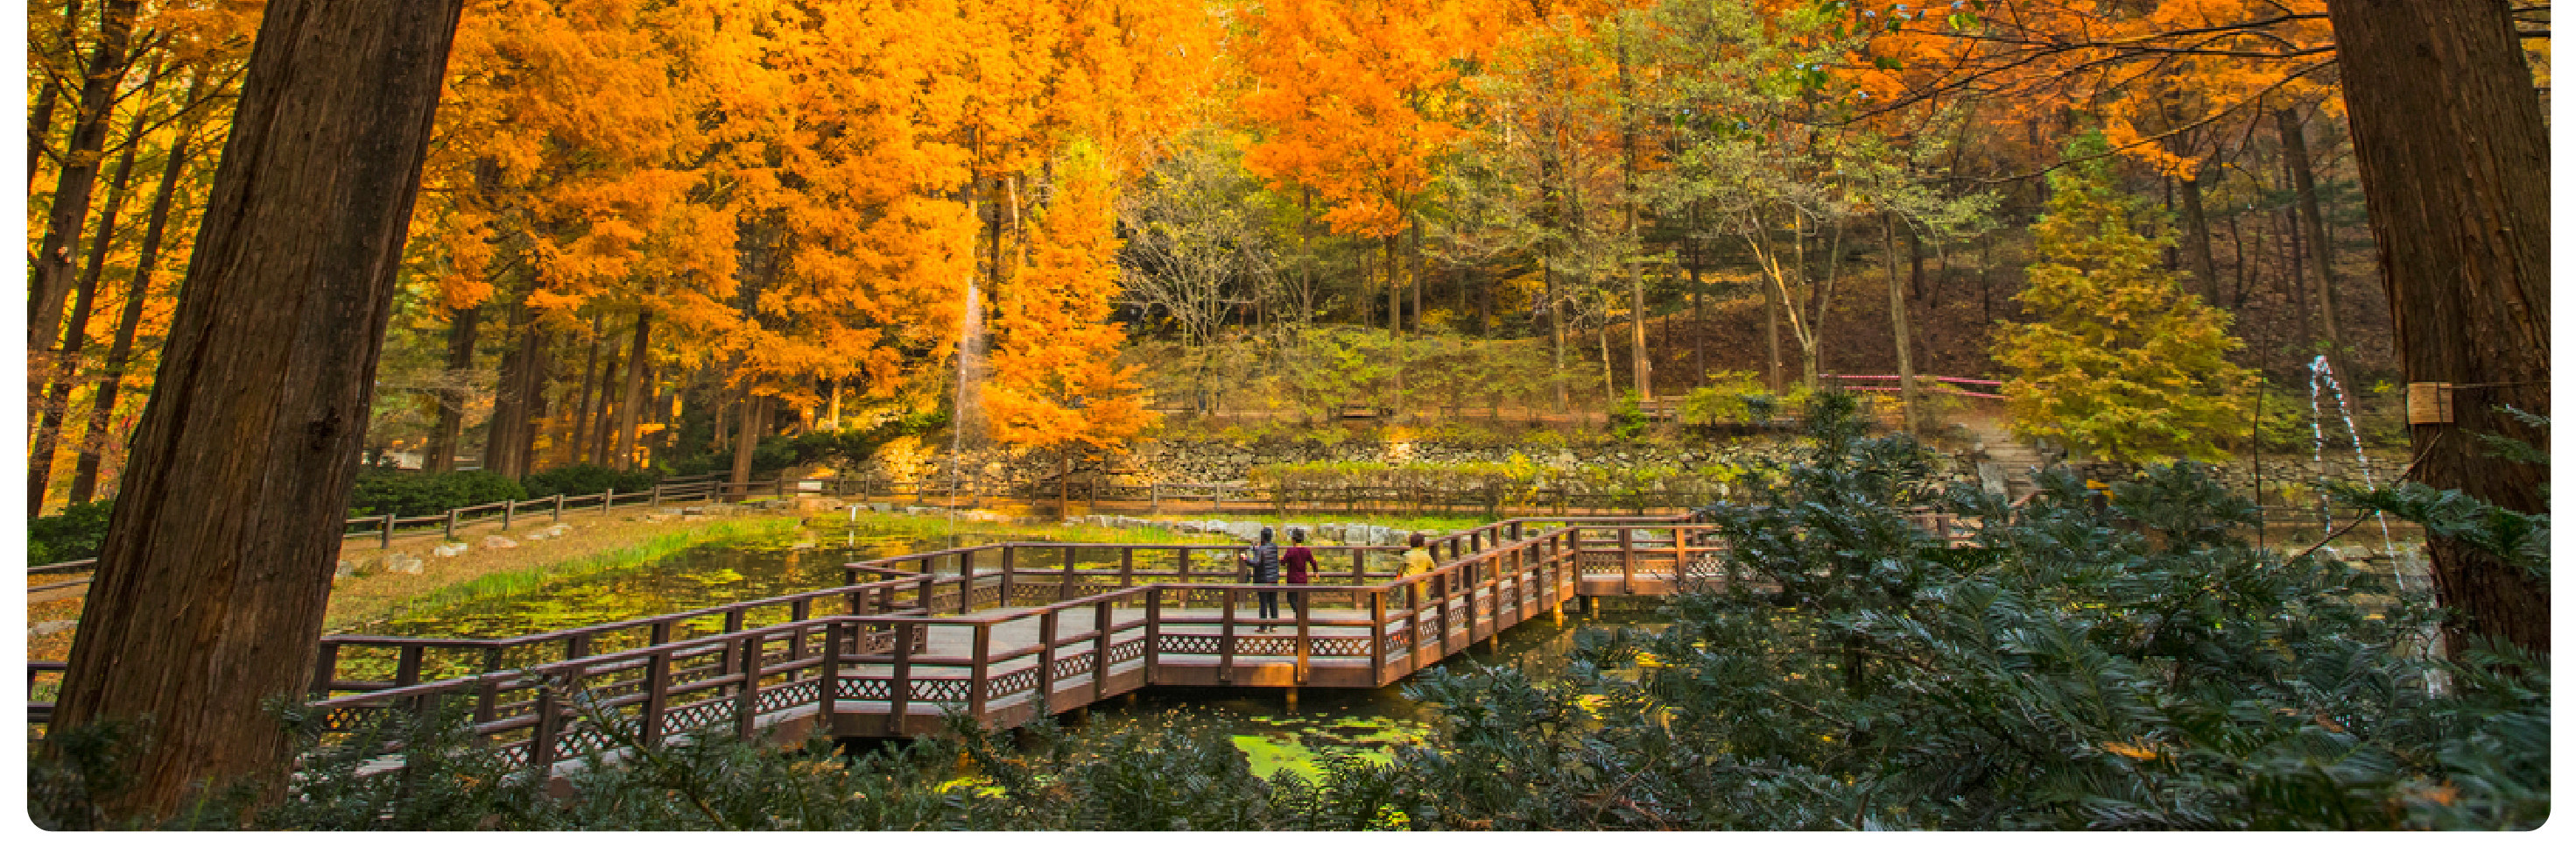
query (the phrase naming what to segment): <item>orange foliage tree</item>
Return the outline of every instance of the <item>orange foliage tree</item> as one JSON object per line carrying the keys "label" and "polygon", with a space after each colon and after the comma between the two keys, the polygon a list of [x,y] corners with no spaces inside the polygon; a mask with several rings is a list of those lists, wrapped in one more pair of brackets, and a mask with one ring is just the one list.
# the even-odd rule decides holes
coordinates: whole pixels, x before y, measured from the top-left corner
{"label": "orange foliage tree", "polygon": [[1109,173],[1096,150],[1077,144],[1056,168],[1056,191],[1028,242],[1029,262],[997,293],[992,378],[983,395],[992,438],[1006,445],[1058,450],[1067,470],[1076,449],[1117,449],[1151,422],[1134,381],[1135,368],[1115,363],[1126,335],[1107,318],[1120,286]]}

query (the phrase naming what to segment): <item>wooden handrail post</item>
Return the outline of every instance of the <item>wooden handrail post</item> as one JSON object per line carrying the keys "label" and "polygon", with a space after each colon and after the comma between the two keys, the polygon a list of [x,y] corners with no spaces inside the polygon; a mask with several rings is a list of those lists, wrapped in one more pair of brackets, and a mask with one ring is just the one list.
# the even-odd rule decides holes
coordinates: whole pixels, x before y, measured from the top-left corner
{"label": "wooden handrail post", "polygon": [[998,605],[1005,606],[1013,605],[1012,589],[1015,581],[1016,559],[1016,551],[1019,545],[1014,542],[1005,542],[1000,552],[1001,564],[1001,583]]}
{"label": "wooden handrail post", "polygon": [[958,613],[962,615],[971,612],[975,578],[971,551],[957,554],[961,578],[958,605]]}
{"label": "wooden handrail post", "polygon": [[736,644],[740,659],[738,663],[742,677],[737,690],[737,699],[734,711],[736,737],[745,741],[753,740],[758,714],[758,695],[763,667],[765,636],[755,633],[741,638]]}
{"label": "wooden handrail post", "polygon": [[[1179,547],[1178,556],[1178,581],[1187,584],[1190,580],[1191,561],[1193,548],[1187,545]],[[1190,596],[1189,590],[1181,588],[1177,605],[1183,608],[1187,607]]]}
{"label": "wooden handrail post", "polygon": [[556,738],[559,733],[561,721],[558,687],[554,679],[548,678],[541,686],[536,696],[534,705],[536,722],[526,743],[527,760],[534,775],[542,786],[549,778],[555,757]]}
{"label": "wooden handrail post", "polygon": [[972,625],[971,667],[969,673],[968,702],[968,714],[980,727],[987,719],[986,708],[988,700],[990,641],[991,630],[988,623],[979,622]]}
{"label": "wooden handrail post", "polygon": [[1134,587],[1134,556],[1135,550],[1133,546],[1121,547],[1120,560],[1120,585],[1121,589]]}
{"label": "wooden handrail post", "polygon": [[552,500],[552,519],[558,522],[562,521],[564,509],[564,495],[560,492],[553,495]]}
{"label": "wooden handrail post", "polygon": [[1033,703],[1035,708],[1032,718],[1044,718],[1053,712],[1051,699],[1054,685],[1054,671],[1059,609],[1050,609],[1039,616],[1039,652],[1037,656],[1037,687]]}
{"label": "wooden handrail post", "polygon": [[1309,679],[1309,662],[1311,650],[1310,594],[1292,590],[1287,592],[1296,612],[1296,644],[1294,682],[1301,685]]}
{"label": "wooden handrail post", "polygon": [[1151,514],[1160,516],[1160,482],[1149,482],[1149,509]]}
{"label": "wooden handrail post", "polygon": [[395,515],[388,513],[383,518],[380,533],[380,549],[388,549],[393,538],[395,522]]}
{"label": "wooden handrail post", "polygon": [[[824,622],[822,649],[817,677],[817,724],[824,732],[832,733],[838,695],[839,663],[842,648],[844,625],[840,620],[828,620]],[[798,642],[803,640],[801,633]]]}
{"label": "wooden handrail post", "polygon": [[328,700],[336,678],[336,666],[339,644],[326,641],[320,644],[316,657],[310,688],[314,700]]}
{"label": "wooden handrail post", "polygon": [[[657,651],[648,659],[645,682],[646,698],[641,716],[640,741],[647,746],[656,746],[662,742],[664,735],[663,719],[667,709],[671,675],[671,656],[669,651]],[[667,633],[667,624],[656,625],[662,633]],[[657,639],[657,645],[664,641]]]}
{"label": "wooden handrail post", "polygon": [[1381,686],[1387,684],[1386,671],[1389,660],[1388,627],[1385,593],[1382,589],[1366,591],[1368,609],[1371,623],[1369,652],[1373,684]]}
{"label": "wooden handrail post", "polygon": [[407,644],[399,648],[397,669],[394,681],[395,687],[409,687],[419,682],[424,645],[416,644]]}
{"label": "wooden handrail post", "polygon": [[1635,549],[1632,529],[1624,526],[1617,529],[1618,537],[1621,550],[1622,594],[1634,594]]}
{"label": "wooden handrail post", "polygon": [[1222,589],[1223,609],[1221,616],[1220,657],[1218,676],[1219,683],[1233,683],[1232,672],[1236,650],[1235,618],[1238,601],[1237,588],[1229,586]]}
{"label": "wooden handrail post", "polygon": [[1143,657],[1144,684],[1149,686],[1158,683],[1156,669],[1160,643],[1160,616],[1162,604],[1162,588],[1149,588],[1146,594],[1145,645]]}
{"label": "wooden handrail post", "polygon": [[451,509],[446,512],[445,519],[445,538],[449,541],[455,540],[458,520],[458,510]]}
{"label": "wooden handrail post", "polygon": [[511,500],[504,500],[504,513],[501,527],[505,532],[510,529],[514,521],[517,501]]}
{"label": "wooden handrail post", "polygon": [[501,670],[502,654],[501,647],[484,647],[484,660],[482,672],[487,677],[478,688],[476,705],[473,720],[478,723],[488,723],[496,718],[498,690],[498,680],[490,677]]}
{"label": "wooden handrail post", "polygon": [[1073,588],[1076,577],[1075,573],[1076,565],[1075,548],[1068,545],[1061,548],[1063,556],[1063,574],[1061,578],[1057,602],[1067,601],[1074,596]]}
{"label": "wooden handrail post", "polygon": [[915,629],[920,624],[900,621],[894,624],[894,640],[890,671],[889,704],[885,727],[886,734],[902,738],[911,697],[910,680],[912,649]]}
{"label": "wooden handrail post", "polygon": [[1114,622],[1114,600],[1103,600],[1094,603],[1095,633],[1092,689],[1091,700],[1096,702],[1106,698],[1106,686],[1110,671],[1112,640],[1112,629]]}
{"label": "wooden handrail post", "polygon": [[616,491],[613,486],[606,489],[602,498],[602,515],[608,514],[613,504]]}

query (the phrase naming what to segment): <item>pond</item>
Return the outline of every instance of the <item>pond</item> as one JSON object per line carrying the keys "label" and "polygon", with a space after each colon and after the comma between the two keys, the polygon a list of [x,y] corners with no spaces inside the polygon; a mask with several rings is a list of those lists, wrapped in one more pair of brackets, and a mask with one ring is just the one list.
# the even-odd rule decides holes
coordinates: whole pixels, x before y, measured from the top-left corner
{"label": "pond", "polygon": [[[841,585],[843,562],[1037,536],[996,531],[859,537],[792,528],[779,532],[700,545],[630,567],[548,581],[523,591],[477,598],[442,608],[419,611],[366,627],[366,634],[466,638],[502,637],[621,620]],[[1401,684],[1378,689],[1300,689],[1292,706],[1284,689],[1153,688],[1094,707],[1090,719],[1101,728],[1184,709],[1227,731],[1248,757],[1255,773],[1267,778],[1283,768],[1316,778],[1325,753],[1351,754],[1386,762],[1392,749],[1425,736],[1427,707],[1406,697]],[[1563,665],[1577,631],[1585,627],[1648,624],[1654,619],[1652,599],[1607,602],[1589,620],[1570,611],[1561,623],[1543,616],[1505,631],[1490,650],[1479,647],[1445,660],[1439,666],[1463,673],[1479,664],[1518,664],[1542,678]]]}
{"label": "pond", "polygon": [[[1185,709],[1228,732],[1247,757],[1255,775],[1267,778],[1286,768],[1310,780],[1320,778],[1325,754],[1355,755],[1381,763],[1390,762],[1393,748],[1421,741],[1427,736],[1430,706],[1405,696],[1403,682],[1378,689],[1298,689],[1293,706],[1284,689],[1155,687],[1138,692],[1132,704],[1119,697],[1094,708],[1095,726],[1106,727]],[[1478,665],[1516,665],[1534,678],[1553,678],[1571,654],[1577,632],[1587,628],[1652,627],[1661,620],[1656,599],[1606,599],[1592,616],[1584,617],[1569,607],[1562,623],[1544,615],[1503,631],[1490,651],[1480,645],[1436,665],[1456,673],[1472,672]]]}
{"label": "pond", "polygon": [[703,544],[630,566],[548,580],[520,590],[482,596],[454,604],[414,611],[355,630],[366,635],[450,638],[497,638],[605,623],[844,585],[843,563],[1008,540],[1034,540],[1038,536],[992,531],[981,532],[853,535],[790,526],[779,531]]}

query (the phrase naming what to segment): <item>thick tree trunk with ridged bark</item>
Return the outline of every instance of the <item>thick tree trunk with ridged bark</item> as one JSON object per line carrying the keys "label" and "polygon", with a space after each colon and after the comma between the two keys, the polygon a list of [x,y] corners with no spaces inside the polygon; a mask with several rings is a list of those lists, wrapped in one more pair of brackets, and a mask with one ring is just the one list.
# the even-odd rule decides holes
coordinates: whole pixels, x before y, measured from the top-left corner
{"label": "thick tree trunk with ridged bark", "polygon": [[[2407,381],[2454,383],[2454,422],[2413,426],[2421,482],[2470,494],[2518,511],[2545,512],[2545,469],[2495,458],[2477,436],[2499,434],[2547,448],[2547,434],[2494,409],[2506,405],[2546,416],[2549,408],[2548,138],[2539,99],[2506,3],[2501,0],[2330,0],[2355,151],[2393,318],[2396,349]],[[2546,655],[2549,650],[2549,589],[2545,580],[2457,543],[2430,544],[2438,601],[2458,616],[2445,627],[2455,654],[2476,638],[2494,638]]]}
{"label": "thick tree trunk with ridged bark", "polygon": [[256,775],[279,787],[288,740],[265,710],[269,700],[307,692],[351,483],[355,476],[399,263],[461,0],[271,0],[265,11],[150,401],[142,418],[63,683],[52,734],[100,721],[147,721],[155,747],[135,760],[132,787],[107,800],[110,814],[167,814],[202,783]]}

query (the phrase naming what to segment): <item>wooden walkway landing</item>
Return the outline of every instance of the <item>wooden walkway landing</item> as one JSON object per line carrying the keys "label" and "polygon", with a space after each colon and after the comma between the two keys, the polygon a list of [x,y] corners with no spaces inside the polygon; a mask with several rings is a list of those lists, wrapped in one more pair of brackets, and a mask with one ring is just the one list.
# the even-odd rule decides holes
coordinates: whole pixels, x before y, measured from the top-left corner
{"label": "wooden walkway landing", "polygon": [[[1578,597],[1664,594],[1726,580],[1710,528],[1672,518],[1559,518],[1505,520],[1433,540],[1436,568],[1401,576],[1397,547],[1316,547],[1321,572],[1309,585],[1249,585],[1234,557],[1241,545],[993,544],[848,564],[845,586],[686,612],[505,639],[435,639],[337,635],[322,639],[311,697],[333,727],[347,728],[394,713],[461,703],[473,712],[474,730],[506,755],[544,772],[588,753],[707,731],[803,733],[818,724],[839,737],[908,736],[939,731],[953,716],[1004,729],[1154,685],[1381,688]],[[1253,612],[1259,592],[1279,592],[1282,618],[1264,623]],[[52,703],[30,703],[31,721],[49,719]],[[1925,530],[1954,533],[1941,516],[1926,516]],[[30,667],[30,683],[58,668]]]}

